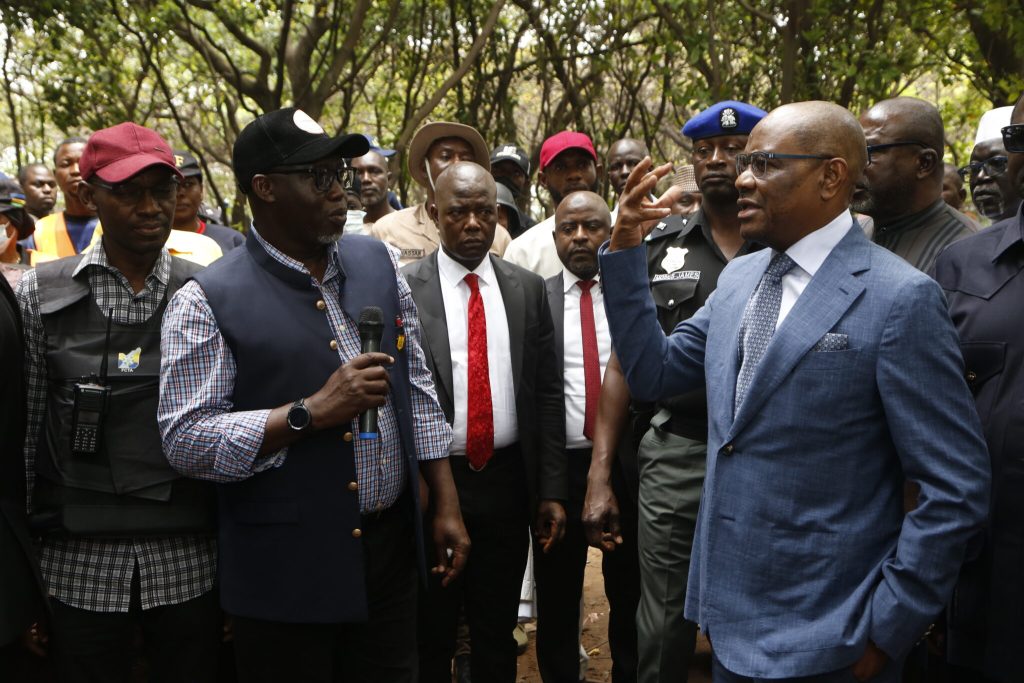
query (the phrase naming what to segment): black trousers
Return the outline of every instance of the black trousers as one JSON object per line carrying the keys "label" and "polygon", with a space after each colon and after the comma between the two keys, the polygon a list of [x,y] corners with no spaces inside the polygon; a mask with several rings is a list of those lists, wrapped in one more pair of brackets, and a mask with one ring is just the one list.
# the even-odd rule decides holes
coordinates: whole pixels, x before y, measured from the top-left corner
{"label": "black trousers", "polygon": [[361,523],[370,621],[363,623],[327,624],[282,623],[234,616],[235,653],[239,680],[245,683],[312,682],[319,683],[414,683],[416,674],[416,601],[418,577],[411,505],[404,500],[380,515],[364,515]]}
{"label": "black trousers", "polygon": [[463,517],[472,545],[470,556],[462,575],[446,587],[442,587],[438,578],[430,577],[428,587],[421,593],[419,627],[420,683],[449,683],[460,605],[464,604],[471,645],[470,663],[473,680],[482,683],[515,683],[517,671],[517,654],[513,631],[517,623],[519,599],[529,546],[529,518],[525,468],[517,445],[496,452],[485,468],[477,473],[470,469],[466,458],[457,456],[450,459]]}
{"label": "black trousers", "polygon": [[131,682],[133,665],[136,659],[136,637],[140,630],[148,674],[146,680],[156,683],[199,683],[216,681],[223,620],[215,590],[183,603],[141,610],[137,571],[132,587],[131,607],[128,613],[104,613],[75,608],[51,599],[52,650],[59,681],[71,683]]}
{"label": "black trousers", "polygon": [[[538,544],[534,544],[534,567],[538,615],[536,641],[538,664],[544,683],[577,683],[579,676],[579,631],[580,609],[588,547],[582,523],[582,514],[591,454],[589,449],[567,451],[569,483],[566,533],[561,543],[545,554]],[[613,487],[620,506],[624,542],[613,552],[604,554],[602,564],[606,594],[610,605],[608,638],[613,662],[611,679],[616,683],[631,683],[637,680],[637,636],[635,616],[640,594],[639,568],[636,541],[636,502],[627,491],[619,467],[613,468]]]}

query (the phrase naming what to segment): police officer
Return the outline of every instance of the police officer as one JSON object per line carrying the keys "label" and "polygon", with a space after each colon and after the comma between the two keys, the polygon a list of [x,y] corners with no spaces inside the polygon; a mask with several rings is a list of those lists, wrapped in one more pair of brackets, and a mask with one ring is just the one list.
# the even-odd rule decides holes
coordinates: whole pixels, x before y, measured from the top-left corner
{"label": "police officer", "polygon": [[135,631],[141,629],[150,670],[166,681],[206,681],[215,678],[222,621],[213,589],[216,567],[213,490],[210,485],[180,478],[163,456],[157,422],[161,319],[169,298],[200,267],[169,255],[165,245],[171,230],[180,175],[169,146],[157,133],[128,122],[94,133],[81,155],[81,200],[105,224],[101,241],[88,252],[41,265],[21,278],[17,295],[24,316],[29,420],[24,450],[34,529],[41,534],[40,565],[51,600],[54,655],[61,681],[126,681],[131,679]]}
{"label": "police officer", "polygon": [[[612,552],[624,543],[622,518],[628,518],[610,484],[615,451],[631,411],[633,432],[646,430],[647,418],[654,413],[636,454],[639,471],[638,528],[641,598],[637,613],[639,652],[638,680],[644,683],[659,681],[685,681],[695,645],[697,625],[682,618],[690,554],[705,469],[707,429],[706,399],[703,389],[669,399],[654,406],[629,405],[628,391],[617,360],[612,359],[605,374],[584,512],[590,544]],[[693,142],[691,161],[702,198],[701,209],[688,218],[672,216],[659,223],[647,238],[648,270],[659,319],[666,334],[698,310],[715,289],[720,274],[730,260],[755,248],[739,235],[735,156],[744,149],[749,132],[767,112],[746,103],[725,100],[698,114],[681,129]],[[628,446],[618,450],[624,459],[631,455]]]}

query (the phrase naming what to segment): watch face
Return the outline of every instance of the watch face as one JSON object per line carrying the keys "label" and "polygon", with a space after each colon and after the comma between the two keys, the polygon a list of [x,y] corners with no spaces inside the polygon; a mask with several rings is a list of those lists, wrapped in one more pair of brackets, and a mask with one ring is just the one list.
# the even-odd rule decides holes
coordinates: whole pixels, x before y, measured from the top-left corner
{"label": "watch face", "polygon": [[298,404],[291,407],[287,415],[287,420],[289,427],[296,431],[304,429],[310,424],[311,418],[309,411],[303,404]]}

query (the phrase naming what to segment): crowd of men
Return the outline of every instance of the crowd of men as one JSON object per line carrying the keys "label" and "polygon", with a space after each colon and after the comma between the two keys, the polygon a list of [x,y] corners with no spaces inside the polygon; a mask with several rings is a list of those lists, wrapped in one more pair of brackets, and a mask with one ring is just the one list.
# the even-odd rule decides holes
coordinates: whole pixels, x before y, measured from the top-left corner
{"label": "crowd of men", "polygon": [[[699,628],[710,642],[715,683],[879,681],[1013,683],[1024,680],[1021,490],[1024,478],[1024,317],[1024,99],[983,116],[969,163],[959,169],[943,163],[945,136],[939,111],[923,100],[901,97],[878,102],[858,118],[836,104],[803,101],[767,112],[747,102],[719,101],[685,122],[689,165],[654,164],[643,140],[621,138],[602,155],[585,132],[556,131],[538,149],[536,178],[555,210],[539,222],[530,215],[534,157],[513,142],[489,146],[475,128],[454,122],[428,122],[412,138],[405,158],[424,201],[402,209],[391,190],[393,153],[365,134],[330,134],[300,109],[269,111],[246,126],[233,145],[232,169],[253,220],[243,231],[219,225],[203,198],[204,163],[150,129],[128,122],[58,143],[52,162],[30,164],[0,181],[0,349],[7,365],[0,391],[0,678],[17,681],[355,681],[511,683],[517,679],[517,640],[525,585],[535,584],[536,653],[544,683],[582,681],[581,604],[588,547],[601,549],[614,683],[686,682]],[[988,228],[964,214],[965,184]]]}

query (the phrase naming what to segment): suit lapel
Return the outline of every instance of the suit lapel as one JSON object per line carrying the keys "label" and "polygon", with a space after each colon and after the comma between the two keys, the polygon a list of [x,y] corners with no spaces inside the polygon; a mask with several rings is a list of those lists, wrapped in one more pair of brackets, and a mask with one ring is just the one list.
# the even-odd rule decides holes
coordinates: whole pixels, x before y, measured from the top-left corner
{"label": "suit lapel", "polygon": [[869,268],[870,256],[869,245],[860,227],[855,223],[822,264],[773,336],[753,377],[745,399],[738,409],[726,440],[734,438],[758,411],[767,399],[779,386],[808,351],[828,332],[833,328],[863,292],[865,284],[855,275]]}
{"label": "suit lapel", "polygon": [[554,331],[555,347],[558,352],[558,364],[560,373],[564,372],[564,306],[565,302],[564,281],[564,272],[546,282],[549,305],[551,312]]}
{"label": "suit lapel", "polygon": [[437,265],[437,251],[426,257],[424,265],[414,277],[421,281],[420,290],[421,294],[416,301],[418,308],[420,322],[436,374],[436,383],[444,393],[442,401],[446,400],[452,415],[454,405],[453,374],[448,330],[444,304],[441,288],[441,279]]}
{"label": "suit lapel", "polygon": [[510,267],[499,259],[491,255],[491,262],[495,272],[505,309],[508,324],[511,353],[511,361],[515,393],[518,397],[523,358],[523,349],[525,334],[525,294],[517,275]]}

